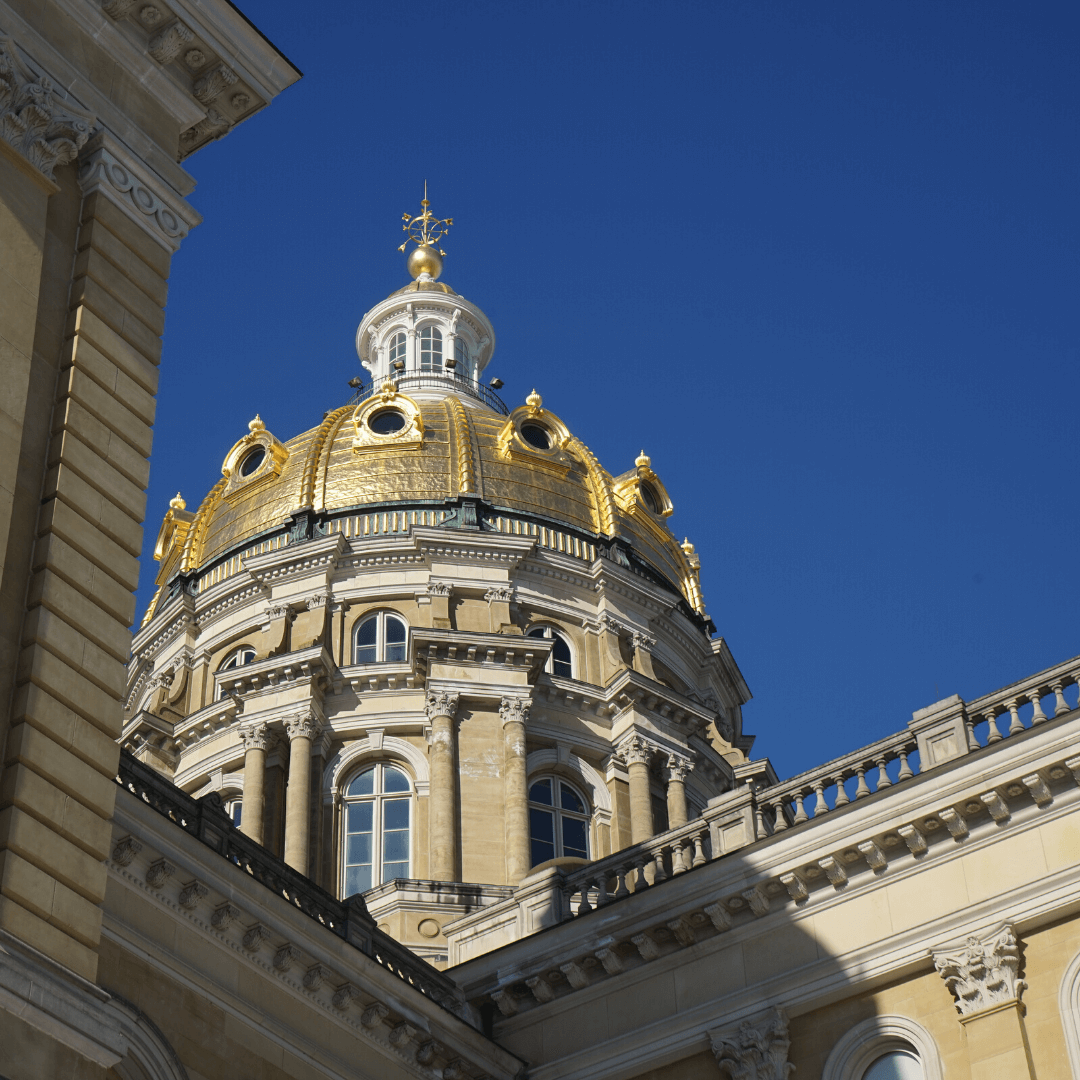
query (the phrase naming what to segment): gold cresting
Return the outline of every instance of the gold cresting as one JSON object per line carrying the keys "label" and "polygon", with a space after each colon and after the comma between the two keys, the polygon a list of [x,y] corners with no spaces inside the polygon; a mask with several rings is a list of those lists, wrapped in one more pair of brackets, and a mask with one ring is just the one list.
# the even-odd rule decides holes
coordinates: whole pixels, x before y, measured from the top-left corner
{"label": "gold cresting", "polygon": [[424,184],[424,197],[421,203],[423,209],[420,215],[414,216],[407,212],[403,214],[403,229],[409,236],[397,250],[404,252],[410,239],[419,247],[436,249],[441,257],[446,257],[446,252],[439,247],[439,242],[453,224],[453,218],[436,219],[429,209],[430,204],[427,196],[427,180]]}

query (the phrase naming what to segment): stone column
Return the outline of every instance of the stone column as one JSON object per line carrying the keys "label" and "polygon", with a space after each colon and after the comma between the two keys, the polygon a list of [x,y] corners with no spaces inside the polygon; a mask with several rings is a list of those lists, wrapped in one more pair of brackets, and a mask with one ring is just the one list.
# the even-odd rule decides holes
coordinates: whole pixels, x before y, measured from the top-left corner
{"label": "stone column", "polygon": [[242,806],[241,832],[260,844],[264,843],[265,787],[266,753],[270,740],[268,726],[263,722],[249,729],[241,729],[240,736],[245,748],[244,775],[244,788]]}
{"label": "stone column", "polygon": [[310,805],[312,742],[319,730],[319,722],[309,711],[303,711],[285,722],[286,729],[290,742],[289,773],[286,794],[286,810],[284,862],[307,876],[310,844]]}
{"label": "stone column", "polygon": [[685,780],[693,766],[692,760],[673,754],[668,756],[667,767],[667,793],[668,827],[673,830],[687,823],[688,812],[685,788]]}
{"label": "stone column", "polygon": [[429,875],[434,881],[461,881],[460,846],[460,828],[458,814],[458,769],[456,715],[459,702],[458,694],[446,692],[428,692],[426,710],[431,726],[431,736],[429,753],[430,767],[429,824]]}
{"label": "stone column", "polygon": [[619,747],[619,753],[626,760],[629,774],[631,829],[631,841],[636,844],[651,839],[655,832],[652,811],[650,788],[649,763],[653,749],[647,741],[637,736],[632,736]]}
{"label": "stone column", "polygon": [[527,875],[531,866],[531,853],[528,802],[526,732],[525,728],[531,704],[527,699],[503,698],[500,707],[503,734],[505,853],[506,879],[508,884],[516,885]]}

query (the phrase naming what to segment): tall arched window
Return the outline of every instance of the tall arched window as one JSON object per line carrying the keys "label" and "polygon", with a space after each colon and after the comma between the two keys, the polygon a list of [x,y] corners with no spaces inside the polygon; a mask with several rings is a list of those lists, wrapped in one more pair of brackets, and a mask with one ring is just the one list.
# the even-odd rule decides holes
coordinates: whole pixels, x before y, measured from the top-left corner
{"label": "tall arched window", "polygon": [[398,877],[408,877],[410,870],[410,827],[412,786],[404,771],[390,764],[379,763],[363,770],[350,781],[344,792],[343,845],[343,895],[347,897]]}
{"label": "tall arched window", "polygon": [[924,1080],[923,1071],[916,1056],[905,1050],[891,1050],[879,1057],[863,1073],[862,1080]]}
{"label": "tall arched window", "polygon": [[943,1080],[944,1072],[939,1051],[929,1033],[916,1021],[900,1015],[881,1015],[866,1019],[847,1031],[831,1050],[821,1073],[821,1080]]}
{"label": "tall arched window", "polygon": [[[406,362],[407,344],[407,338],[405,332],[398,332],[391,339],[389,345],[389,363],[391,371],[398,370],[404,370]],[[401,369],[395,368],[395,361],[401,361]]]}
{"label": "tall arched window", "polygon": [[[256,657],[255,650],[248,646],[241,646],[229,654],[219,666],[218,671],[223,672],[234,669],[252,663]],[[223,685],[219,687],[218,698],[224,698],[228,693]]]}
{"label": "tall arched window", "polygon": [[531,861],[533,866],[554,858],[571,857],[588,858],[589,813],[586,801],[574,787],[558,776],[544,776],[533,781],[529,790]]}
{"label": "tall arched window", "polygon": [[441,372],[443,367],[443,338],[441,330],[434,326],[426,326],[420,330],[420,370],[427,372]]}
{"label": "tall arched window", "polygon": [[549,626],[539,626],[528,630],[528,637],[551,639],[555,642],[545,669],[550,673],[569,678],[573,677],[572,655],[569,645],[563,637]]}
{"label": "tall arched window", "polygon": [[388,612],[379,612],[363,620],[356,629],[354,637],[354,664],[363,664],[387,662],[404,662],[406,655],[407,627],[400,617]]}
{"label": "tall arched window", "polygon": [[456,372],[457,376],[463,379],[471,379],[471,371],[468,350],[462,338],[459,335],[454,342],[454,355],[456,363]]}

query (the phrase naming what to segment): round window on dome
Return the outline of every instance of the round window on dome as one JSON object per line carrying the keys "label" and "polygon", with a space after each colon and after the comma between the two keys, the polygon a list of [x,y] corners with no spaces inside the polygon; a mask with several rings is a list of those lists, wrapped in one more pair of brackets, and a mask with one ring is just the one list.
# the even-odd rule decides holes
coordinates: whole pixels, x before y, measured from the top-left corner
{"label": "round window on dome", "polygon": [[385,408],[377,411],[368,418],[367,424],[373,432],[380,435],[388,435],[402,430],[406,424],[406,418],[402,412],[393,408]]}
{"label": "round window on dome", "polygon": [[261,465],[265,458],[265,449],[262,447],[258,447],[251,450],[241,461],[239,470],[241,475],[246,477],[252,475]]}
{"label": "round window on dome", "polygon": [[645,505],[653,514],[660,515],[662,511],[661,501],[655,489],[649,483],[640,483],[640,490],[641,496]]}
{"label": "round window on dome", "polygon": [[520,431],[524,440],[537,449],[546,450],[551,449],[551,437],[547,428],[535,423],[527,423],[522,425]]}

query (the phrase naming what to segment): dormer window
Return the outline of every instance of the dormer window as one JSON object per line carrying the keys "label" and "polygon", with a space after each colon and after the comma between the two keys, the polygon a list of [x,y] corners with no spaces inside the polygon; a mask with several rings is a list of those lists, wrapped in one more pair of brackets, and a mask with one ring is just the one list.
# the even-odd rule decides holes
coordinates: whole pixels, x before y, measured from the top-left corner
{"label": "dormer window", "polygon": [[240,466],[240,474],[245,477],[250,476],[262,463],[265,458],[265,452],[264,448],[260,446],[250,451],[242,460]]}
{"label": "dormer window", "polygon": [[420,332],[420,370],[424,372],[441,372],[443,367],[443,336],[441,330],[435,326],[425,326]]}
{"label": "dormer window", "polygon": [[364,620],[357,628],[354,639],[354,664],[390,663],[402,663],[406,658],[407,631],[405,624],[399,617],[387,612],[380,612]]}
{"label": "dormer window", "polygon": [[[406,364],[407,344],[407,335],[403,332],[398,332],[391,339],[389,347],[389,362],[391,371],[400,371],[404,370]],[[400,367],[396,366],[400,361]]]}
{"label": "dormer window", "polygon": [[653,514],[660,515],[663,509],[659,498],[654,488],[647,482],[641,482],[639,488],[643,503]]}

